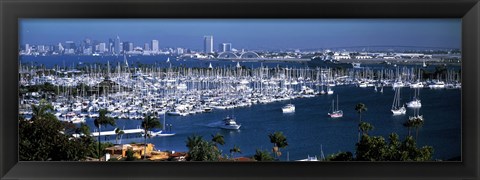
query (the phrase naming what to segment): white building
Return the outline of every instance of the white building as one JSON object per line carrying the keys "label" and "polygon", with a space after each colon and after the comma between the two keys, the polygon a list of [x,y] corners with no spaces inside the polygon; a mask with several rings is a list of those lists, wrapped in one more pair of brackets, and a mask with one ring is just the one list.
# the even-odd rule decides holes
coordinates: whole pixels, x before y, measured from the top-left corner
{"label": "white building", "polygon": [[155,53],[159,52],[159,41],[157,40],[152,40],[151,44],[152,42],[152,52]]}
{"label": "white building", "polygon": [[371,59],[374,57],[366,55],[361,55],[359,56],[355,56],[355,59]]}

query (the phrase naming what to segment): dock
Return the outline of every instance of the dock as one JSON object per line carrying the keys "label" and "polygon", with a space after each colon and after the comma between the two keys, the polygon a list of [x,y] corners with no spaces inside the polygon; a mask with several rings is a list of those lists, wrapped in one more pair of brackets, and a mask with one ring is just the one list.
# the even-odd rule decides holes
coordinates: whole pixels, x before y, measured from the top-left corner
{"label": "dock", "polygon": [[[115,130],[117,129],[115,129],[111,131],[101,131],[100,134],[97,130],[97,132],[93,132],[89,135],[96,137],[101,136],[107,136],[116,135]],[[135,129],[123,129],[124,134],[137,134],[145,132],[143,131],[145,130],[138,127]],[[73,134],[73,137],[79,137],[84,134]]]}

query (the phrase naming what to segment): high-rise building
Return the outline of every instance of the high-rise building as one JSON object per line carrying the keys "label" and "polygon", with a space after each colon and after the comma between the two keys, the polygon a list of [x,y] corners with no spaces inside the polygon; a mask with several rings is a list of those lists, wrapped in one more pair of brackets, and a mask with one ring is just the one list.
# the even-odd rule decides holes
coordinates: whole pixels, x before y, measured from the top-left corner
{"label": "high-rise building", "polygon": [[121,47],[120,42],[121,44],[119,36],[117,35],[116,39],[114,41],[114,51],[116,55],[119,55],[121,51],[122,48]]}
{"label": "high-rise building", "polygon": [[145,43],[144,46],[144,50],[146,51],[150,51],[150,48],[149,43]]}
{"label": "high-rise building", "polygon": [[155,52],[159,52],[159,41],[157,40],[153,40],[151,41],[152,47],[152,51]]}
{"label": "high-rise building", "polygon": [[178,55],[184,54],[184,49],[182,48],[177,48],[177,50],[176,51]]}
{"label": "high-rise building", "polygon": [[97,48],[100,50],[97,50],[101,53],[104,53],[106,50],[106,43],[99,43],[99,47]]}
{"label": "high-rise building", "polygon": [[228,52],[232,51],[232,44],[230,43],[223,43],[219,46],[221,47],[221,52]]}
{"label": "high-rise building", "polygon": [[129,46],[130,42],[124,42],[123,41],[122,48],[124,52],[125,53],[130,51],[130,50]]}
{"label": "high-rise building", "polygon": [[207,53],[213,53],[213,36],[209,35],[211,36],[204,36],[204,52]]}
{"label": "high-rise building", "polygon": [[30,45],[29,44],[25,44],[25,50],[27,53],[30,49]]}
{"label": "high-rise building", "polygon": [[108,51],[112,53],[114,52],[113,49],[114,51],[114,47],[115,41],[111,38],[109,38],[109,40],[107,44],[106,43]]}

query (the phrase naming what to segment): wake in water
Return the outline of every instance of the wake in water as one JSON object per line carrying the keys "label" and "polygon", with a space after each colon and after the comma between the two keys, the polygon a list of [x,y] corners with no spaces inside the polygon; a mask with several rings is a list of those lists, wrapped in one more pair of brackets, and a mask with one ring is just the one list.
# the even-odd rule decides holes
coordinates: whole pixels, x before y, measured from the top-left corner
{"label": "wake in water", "polygon": [[209,123],[205,126],[215,128],[220,127],[223,123],[223,121],[217,121]]}

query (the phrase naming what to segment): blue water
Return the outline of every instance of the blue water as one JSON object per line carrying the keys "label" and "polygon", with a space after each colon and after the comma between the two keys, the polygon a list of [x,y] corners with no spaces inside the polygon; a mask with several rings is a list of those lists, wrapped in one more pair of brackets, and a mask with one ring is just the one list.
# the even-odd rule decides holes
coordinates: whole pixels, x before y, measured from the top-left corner
{"label": "blue water", "polygon": [[[164,150],[187,151],[185,144],[187,137],[193,134],[200,135],[209,140],[213,134],[219,133],[224,135],[226,144],[219,147],[228,155],[229,149],[236,145],[240,147],[243,153],[241,156],[251,156],[255,153],[255,149],[271,150],[272,145],[269,141],[268,134],[277,131],[282,131],[287,138],[289,146],[282,150],[283,154],[280,159],[286,160],[286,154],[289,153],[290,160],[301,159],[314,155],[320,155],[320,145],[326,155],[342,151],[355,151],[355,144],[357,140],[357,133],[358,115],[354,109],[355,105],[360,102],[366,104],[368,111],[364,113],[362,119],[372,124],[376,128],[369,134],[383,136],[388,140],[388,135],[392,132],[398,133],[403,139],[409,131],[403,125],[408,116],[413,114],[412,109],[407,109],[407,115],[399,116],[392,116],[390,110],[394,94],[392,88],[385,88],[383,94],[374,92],[373,88],[361,88],[350,86],[334,87],[335,95],[326,95],[309,98],[296,99],[291,101],[296,107],[296,112],[292,114],[285,114],[281,113],[281,107],[288,102],[279,102],[268,104],[261,104],[233,110],[216,110],[212,113],[206,113],[183,117],[166,115],[167,124],[173,124],[173,129],[177,134],[171,137],[154,137],[148,141],[154,143],[157,149]],[[418,135],[418,146],[429,145],[435,148],[434,159],[447,159],[461,155],[461,89],[437,90],[421,89],[422,107],[419,112],[425,117],[425,122]],[[236,115],[237,123],[243,124],[240,130],[224,130],[213,126],[226,116],[232,114]],[[340,99],[340,107],[344,112],[344,118],[332,119],[327,116],[332,100],[336,98],[337,93]],[[117,120],[117,127],[134,128],[141,124],[141,120]],[[413,95],[413,90],[404,87],[402,93],[402,103],[409,101]],[[144,142],[142,137],[132,135],[128,138],[123,137],[123,143],[132,142]],[[86,122],[94,129],[92,119]],[[415,131],[411,130],[413,136]]]}
{"label": "blue water", "polygon": [[[76,67],[88,64],[93,64],[97,63],[106,64],[108,60],[111,66],[115,67],[119,61],[124,66],[124,56],[70,56],[64,55],[66,56],[20,56],[20,62],[30,65],[37,65],[41,64],[46,66],[48,69],[56,66],[69,68]],[[188,59],[178,59],[174,56],[162,55],[156,56],[135,56],[127,57],[127,60],[130,66],[135,67],[140,63],[145,64],[157,65],[157,67],[169,67],[170,65],[173,67],[191,67],[208,68],[210,63],[211,63],[214,68],[219,67],[236,67],[237,62],[222,60],[201,60],[186,58]],[[309,64],[305,62],[264,62],[260,63],[256,62],[240,62],[241,65],[249,68],[256,68],[262,65],[270,67],[275,67],[279,66],[284,67],[305,67]],[[170,59],[170,63],[166,63],[168,57]]]}

